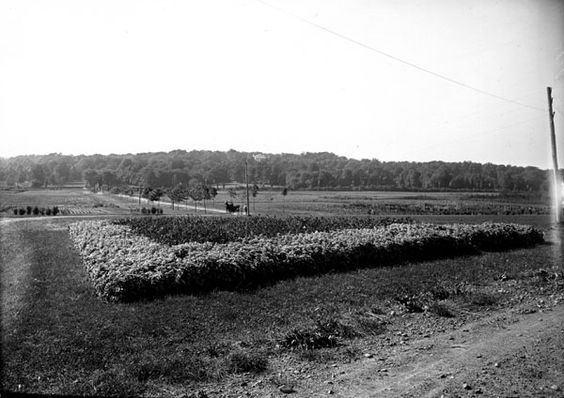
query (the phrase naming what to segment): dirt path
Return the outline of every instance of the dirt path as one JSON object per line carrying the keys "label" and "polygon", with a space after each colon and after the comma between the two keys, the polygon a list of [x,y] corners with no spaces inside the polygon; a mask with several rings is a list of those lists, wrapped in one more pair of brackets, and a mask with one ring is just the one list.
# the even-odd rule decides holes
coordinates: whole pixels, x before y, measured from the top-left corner
{"label": "dirt path", "polygon": [[334,378],[322,386],[312,386],[308,389],[299,391],[298,396],[373,397],[457,397],[475,396],[486,397],[564,397],[564,304],[560,303],[549,311],[523,315],[508,310],[467,325],[455,331],[421,339],[399,349],[386,359],[378,356],[340,367]]}
{"label": "dirt path", "polygon": [[[209,206],[205,208],[203,206],[197,207],[193,205],[189,205],[181,203],[175,203],[174,206],[176,208],[181,208],[186,209],[203,212],[208,212],[226,214],[228,212],[224,209],[219,209]],[[142,203],[155,205],[146,198],[139,198],[126,195],[122,194],[112,194],[113,196],[121,198],[131,202],[136,202],[141,201]],[[160,202],[162,206],[166,206],[172,208],[172,203],[164,201]]]}

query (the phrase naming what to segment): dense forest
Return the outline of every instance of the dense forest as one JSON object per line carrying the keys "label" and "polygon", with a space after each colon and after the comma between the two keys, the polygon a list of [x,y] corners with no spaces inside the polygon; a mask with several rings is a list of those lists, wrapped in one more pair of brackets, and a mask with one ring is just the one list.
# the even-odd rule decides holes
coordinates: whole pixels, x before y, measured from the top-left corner
{"label": "dense forest", "polygon": [[0,186],[8,187],[19,186],[61,186],[71,182],[82,181],[88,186],[109,188],[123,186],[136,186],[170,188],[180,183],[189,184],[196,182],[220,188],[225,184],[233,182],[244,183],[246,165],[249,183],[258,186],[286,187],[290,189],[373,190],[455,190],[547,192],[550,185],[550,175],[548,171],[533,167],[523,167],[465,162],[449,163],[440,161],[424,162],[383,162],[373,159],[356,160],[329,153],[275,154],[248,153],[231,150],[226,152],[212,151],[192,151],[176,150],[167,153],[163,152],[115,155],[84,155],[72,156],[57,154],[20,156],[6,159],[0,157]]}

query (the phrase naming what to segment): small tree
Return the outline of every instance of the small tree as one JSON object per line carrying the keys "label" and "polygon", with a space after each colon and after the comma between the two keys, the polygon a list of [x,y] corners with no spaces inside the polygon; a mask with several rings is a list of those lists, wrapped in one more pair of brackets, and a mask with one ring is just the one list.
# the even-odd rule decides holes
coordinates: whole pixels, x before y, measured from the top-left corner
{"label": "small tree", "polygon": [[286,187],[284,187],[281,193],[283,196],[283,212],[285,212],[285,197],[287,196],[288,192],[288,188]]}
{"label": "small tree", "polygon": [[256,198],[258,194],[259,190],[259,188],[257,184],[253,184],[252,190],[253,204],[253,211],[256,211]]}
{"label": "small tree", "polygon": [[188,190],[188,195],[195,203],[195,209],[197,212],[197,203],[205,198],[205,192],[204,185],[200,183],[200,182],[196,180],[192,180],[190,183]]}
{"label": "small tree", "polygon": [[215,205],[215,197],[217,196],[218,192],[218,190],[214,187],[209,187],[209,195],[213,202],[214,207]]}
{"label": "small tree", "polygon": [[172,208],[174,209],[174,203],[176,202],[180,202],[187,199],[188,196],[186,187],[181,183],[179,183],[168,192],[168,195],[171,200],[172,204]]}
{"label": "small tree", "polygon": [[149,200],[153,202],[155,202],[156,201],[160,206],[160,198],[164,195],[164,191],[162,189],[158,188],[154,189],[149,192]]}

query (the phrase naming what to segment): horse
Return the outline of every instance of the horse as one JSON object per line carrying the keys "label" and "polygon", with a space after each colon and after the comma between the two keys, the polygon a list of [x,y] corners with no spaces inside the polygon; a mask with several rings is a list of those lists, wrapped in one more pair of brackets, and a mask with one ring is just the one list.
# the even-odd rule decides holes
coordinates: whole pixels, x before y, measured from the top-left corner
{"label": "horse", "polygon": [[232,213],[238,213],[240,210],[240,205],[235,205],[231,202],[225,202],[226,210],[227,212]]}

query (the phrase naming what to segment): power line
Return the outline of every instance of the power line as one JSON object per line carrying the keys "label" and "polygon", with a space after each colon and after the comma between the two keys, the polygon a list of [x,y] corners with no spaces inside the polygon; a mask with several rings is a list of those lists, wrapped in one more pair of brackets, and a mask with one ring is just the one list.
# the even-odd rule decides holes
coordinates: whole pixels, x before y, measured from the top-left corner
{"label": "power line", "polygon": [[544,112],[545,110],[539,107],[526,104],[474,87],[425,68],[375,48],[350,37],[346,36],[328,28],[281,8],[275,6],[261,0],[256,0],[257,2],[291,16],[303,22],[342,39],[374,52],[398,62],[451,83],[479,93],[488,96],[524,107],[535,110]]}
{"label": "power line", "polygon": [[[451,137],[450,139],[442,140],[441,139],[441,143],[444,147],[445,144],[455,143],[469,144],[467,143],[475,142],[477,138],[487,135],[491,137],[497,132],[505,130],[513,127],[526,125],[534,121],[543,119],[543,116],[539,115],[534,117],[514,123],[504,125],[498,128],[482,130],[479,130],[470,136],[460,137]],[[436,143],[429,143],[428,145],[418,146],[417,145],[417,149],[424,150],[436,147]],[[414,144],[409,147],[414,148],[416,144]]]}

